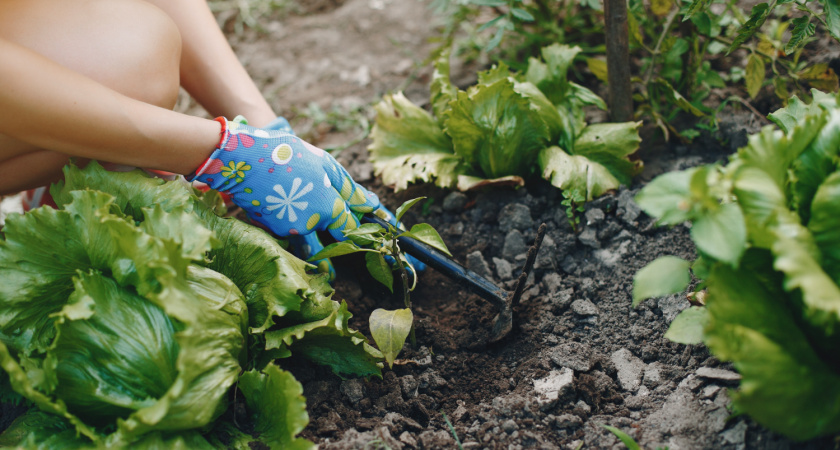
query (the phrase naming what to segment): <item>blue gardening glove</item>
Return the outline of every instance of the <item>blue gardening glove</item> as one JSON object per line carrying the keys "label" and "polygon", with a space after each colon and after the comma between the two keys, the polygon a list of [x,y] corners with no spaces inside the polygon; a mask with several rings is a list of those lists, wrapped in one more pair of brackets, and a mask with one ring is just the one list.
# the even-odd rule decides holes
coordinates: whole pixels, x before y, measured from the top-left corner
{"label": "blue gardening glove", "polygon": [[253,220],[264,225],[279,236],[307,235],[315,231],[327,230],[337,239],[344,240],[342,231],[354,229],[360,224],[354,213],[362,214],[376,210],[380,205],[378,197],[353,181],[344,168],[328,153],[305,142],[292,134],[255,128],[240,122],[217,118],[223,128],[219,146],[189,179],[204,182],[212,189],[228,193],[236,204],[248,213]]}
{"label": "blue gardening glove", "polygon": [[[304,260],[308,260],[312,256],[321,251],[324,247],[316,233],[308,233],[310,234],[288,236],[287,240],[289,241],[292,251],[295,255]],[[284,132],[289,134],[294,135],[294,131],[288,121],[284,117],[280,116],[263,128],[264,130]],[[327,273],[330,281],[335,280],[336,276],[334,267],[329,259],[316,260],[311,262],[316,266],[316,271],[320,273]]]}
{"label": "blue gardening glove", "polygon": [[[346,170],[328,153],[294,136],[287,121],[280,117],[263,129],[247,126],[241,118],[230,121],[217,117],[223,128],[219,146],[189,179],[204,182],[212,189],[228,193],[236,204],[246,211],[251,219],[264,225],[277,235],[288,238],[293,249],[301,258],[306,259],[324,248],[314,231],[328,231],[337,240],[344,240],[343,231],[357,228],[359,223],[356,215],[372,212],[391,223],[396,223],[394,215],[381,206],[377,196],[352,180]],[[316,261],[319,271],[329,273],[332,279],[336,273],[329,261]],[[426,266],[410,257],[417,271],[423,270]]]}

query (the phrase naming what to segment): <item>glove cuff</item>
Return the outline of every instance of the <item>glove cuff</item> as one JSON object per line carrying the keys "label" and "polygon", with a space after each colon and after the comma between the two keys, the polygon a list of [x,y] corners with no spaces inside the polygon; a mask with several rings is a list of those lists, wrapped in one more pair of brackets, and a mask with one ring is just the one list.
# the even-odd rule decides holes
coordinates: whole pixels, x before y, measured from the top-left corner
{"label": "glove cuff", "polygon": [[230,138],[230,134],[228,130],[228,120],[224,117],[219,116],[213,119],[221,124],[220,138],[219,142],[214,150],[203,163],[201,163],[195,171],[185,176],[187,181],[192,181],[201,175],[206,171],[217,152],[221,149],[225,147]]}

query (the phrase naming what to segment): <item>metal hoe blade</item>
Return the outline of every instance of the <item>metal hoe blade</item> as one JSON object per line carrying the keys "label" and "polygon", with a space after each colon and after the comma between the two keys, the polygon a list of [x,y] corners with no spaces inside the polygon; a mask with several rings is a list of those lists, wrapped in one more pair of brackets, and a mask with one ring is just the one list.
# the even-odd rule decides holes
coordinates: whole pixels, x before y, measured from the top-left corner
{"label": "metal hoe blade", "polygon": [[[494,319],[489,341],[496,342],[507,336],[513,328],[513,312],[512,307],[518,304],[526,285],[528,276],[533,268],[535,260],[547,228],[544,223],[539,227],[534,243],[528,251],[525,265],[512,292],[507,291],[497,286],[491,281],[464,267],[453,259],[431,246],[410,237],[399,237],[398,242],[403,251],[445,275],[491,303],[499,312]],[[390,225],[383,220],[371,214],[367,214],[362,217],[362,222],[375,223],[386,228]]]}

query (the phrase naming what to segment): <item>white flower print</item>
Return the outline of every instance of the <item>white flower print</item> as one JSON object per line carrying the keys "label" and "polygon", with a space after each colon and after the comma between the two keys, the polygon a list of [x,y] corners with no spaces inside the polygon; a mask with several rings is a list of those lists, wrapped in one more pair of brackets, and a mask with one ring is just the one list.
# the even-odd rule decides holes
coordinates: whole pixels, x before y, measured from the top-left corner
{"label": "white flower print", "polygon": [[281,220],[285,217],[287,210],[289,221],[294,222],[297,220],[296,208],[302,211],[308,207],[308,202],[304,201],[297,201],[302,197],[308,193],[313,189],[313,183],[309,182],[299,192],[298,190],[302,182],[301,178],[294,178],[290,191],[287,196],[284,188],[279,183],[272,188],[279,196],[279,198],[271,195],[266,196],[266,202],[272,204],[266,208],[269,212],[279,208],[280,209],[276,217]]}

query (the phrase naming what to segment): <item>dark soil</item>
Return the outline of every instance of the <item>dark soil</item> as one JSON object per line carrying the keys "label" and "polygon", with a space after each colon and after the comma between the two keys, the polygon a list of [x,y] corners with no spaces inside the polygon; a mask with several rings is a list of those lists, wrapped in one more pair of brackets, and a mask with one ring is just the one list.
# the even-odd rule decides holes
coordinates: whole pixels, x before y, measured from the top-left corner
{"label": "dark soil", "polygon": [[[515,309],[514,329],[506,339],[494,344],[487,343],[495,311],[491,305],[434,270],[425,271],[411,296],[416,320],[417,347],[406,346],[393,370],[385,370],[383,379],[340,379],[325,369],[299,361],[283,361],[303,385],[311,421],[303,435],[326,449],[409,448],[457,448],[456,436],[463,448],[623,448],[623,444],[600,425],[614,425],[634,437],[644,448],[697,449],[738,449],[837,448],[835,439],[797,444],[766,430],[744,417],[730,417],[728,389],[737,387],[731,367],[713,358],[705,347],[678,345],[663,338],[670,321],[690,304],[683,294],[646,302],[631,309],[632,279],[637,270],[659,256],[670,254],[692,259],[695,252],[686,227],[657,228],[632,200],[639,187],[660,173],[723,160],[767,121],[747,111],[727,110],[721,118],[721,134],[698,139],[692,147],[644,143],[639,153],[647,168],[632,187],[609,194],[587,205],[576,231],[568,223],[558,190],[538,180],[519,190],[501,189],[463,194],[418,185],[396,195],[372,176],[364,141],[343,151],[338,158],[358,180],[373,188],[390,208],[417,196],[429,197],[405,217],[408,224],[426,222],[438,229],[457,260],[510,290],[524,263],[524,254],[542,222],[549,228],[523,299]],[[278,111],[294,112],[294,106],[316,101],[323,108],[377,101],[381,94],[402,88],[418,105],[428,101],[428,68],[421,64],[428,54],[433,20],[425,2],[348,0],[334,10],[310,16],[286,18],[277,28],[286,32],[232,38],[238,50],[246,55],[303,53],[326,60],[317,73],[300,71],[311,62],[291,64],[295,76],[276,98]],[[337,258],[336,298],[347,300],[355,317],[350,325],[367,333],[367,317],[374,308],[397,308],[403,305],[367,275],[353,256]],[[348,133],[327,127],[319,145],[326,146],[350,139]],[[461,67],[453,60],[453,79],[469,81],[476,67]],[[249,68],[258,74],[274,65],[248,55]],[[309,119],[295,118],[293,125],[318,129]],[[265,78],[267,86],[279,86],[277,74]]]}

